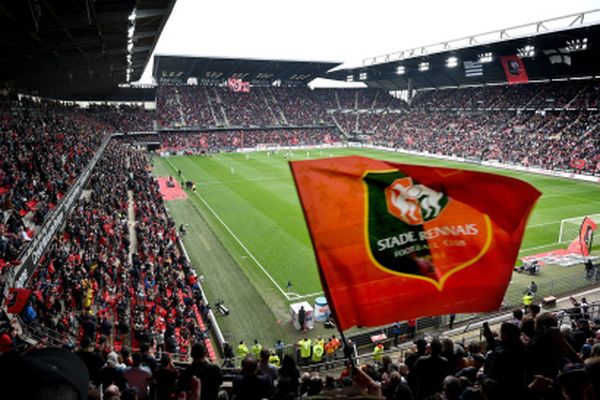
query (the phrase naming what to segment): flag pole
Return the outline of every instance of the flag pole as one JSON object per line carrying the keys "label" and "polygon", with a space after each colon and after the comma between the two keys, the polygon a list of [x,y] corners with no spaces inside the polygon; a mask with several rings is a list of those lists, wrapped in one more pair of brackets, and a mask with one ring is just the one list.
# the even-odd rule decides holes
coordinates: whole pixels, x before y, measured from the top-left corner
{"label": "flag pole", "polygon": [[354,369],[356,365],[355,364],[354,360],[352,357],[352,350],[349,346],[349,343],[345,336],[342,329],[337,329],[340,334],[341,340],[342,338],[344,356],[346,357],[351,365],[352,369]]}

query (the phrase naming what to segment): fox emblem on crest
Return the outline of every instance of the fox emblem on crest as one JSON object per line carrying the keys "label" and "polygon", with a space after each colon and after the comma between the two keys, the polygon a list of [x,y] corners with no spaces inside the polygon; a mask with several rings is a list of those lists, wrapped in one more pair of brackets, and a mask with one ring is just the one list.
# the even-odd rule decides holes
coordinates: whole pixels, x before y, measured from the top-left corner
{"label": "fox emblem on crest", "polygon": [[444,194],[436,191],[422,184],[414,184],[410,177],[398,178],[389,186],[385,190],[386,200],[388,212],[404,222],[411,225],[420,225],[427,221],[434,219],[439,215],[443,208],[442,201]]}

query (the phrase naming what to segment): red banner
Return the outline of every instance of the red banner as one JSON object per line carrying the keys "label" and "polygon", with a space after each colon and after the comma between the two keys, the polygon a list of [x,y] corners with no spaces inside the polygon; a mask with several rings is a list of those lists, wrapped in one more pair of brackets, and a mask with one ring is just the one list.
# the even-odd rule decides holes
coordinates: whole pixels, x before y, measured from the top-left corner
{"label": "red banner", "polygon": [[582,159],[574,159],[570,161],[570,165],[573,169],[580,170],[584,169],[586,165],[586,160]]}
{"label": "red banner", "polygon": [[13,314],[19,314],[24,308],[26,306],[32,291],[28,289],[9,288],[9,294],[7,297],[7,312]]}
{"label": "red banner", "polygon": [[509,85],[523,83],[529,82],[527,73],[525,67],[521,58],[515,55],[508,56],[503,56],[499,58],[501,62]]}
{"label": "red banner", "polygon": [[570,252],[580,254],[585,257],[589,256],[590,251],[593,245],[593,239],[594,233],[597,229],[597,225],[595,221],[588,217],[585,217],[580,227],[580,231],[578,237],[574,240],[573,240],[568,249]]}
{"label": "red banner", "polygon": [[540,192],[527,183],[511,178],[479,172],[393,163],[355,156],[290,162],[292,171],[313,243],[323,286],[340,330],[355,326],[376,326],[411,318],[463,312],[478,312],[498,310],[510,280],[528,216]]}
{"label": "red banner", "polygon": [[234,92],[242,92],[246,93],[250,92],[250,86],[249,82],[244,82],[243,80],[234,78],[229,78],[228,81],[228,87]]}

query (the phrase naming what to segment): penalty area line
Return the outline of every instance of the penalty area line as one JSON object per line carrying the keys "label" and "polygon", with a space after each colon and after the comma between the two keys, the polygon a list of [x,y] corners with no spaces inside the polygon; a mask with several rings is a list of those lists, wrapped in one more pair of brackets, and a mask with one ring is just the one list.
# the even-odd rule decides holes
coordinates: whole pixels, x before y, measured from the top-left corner
{"label": "penalty area line", "polygon": [[552,243],[550,244],[542,245],[529,248],[525,249],[520,249],[519,253],[526,252],[534,250],[541,249],[554,246],[560,245],[560,243]]}
{"label": "penalty area line", "polygon": [[[320,291],[322,292],[316,292],[303,295],[299,295],[295,293],[290,293],[290,297],[289,300],[300,300],[310,298],[315,296],[324,295],[324,292]],[[295,295],[296,296],[291,296],[291,295]]]}
{"label": "penalty area line", "polygon": [[[241,241],[237,236],[220,217],[213,209],[204,198],[200,196],[198,192],[194,192],[194,193],[213,215],[223,226],[228,232],[231,236],[250,257],[267,277],[289,302],[290,298],[287,294],[267,271],[257,259]],[[165,159],[168,164],[175,170],[177,170],[171,162],[167,159]],[[187,180],[182,174],[181,177]]]}

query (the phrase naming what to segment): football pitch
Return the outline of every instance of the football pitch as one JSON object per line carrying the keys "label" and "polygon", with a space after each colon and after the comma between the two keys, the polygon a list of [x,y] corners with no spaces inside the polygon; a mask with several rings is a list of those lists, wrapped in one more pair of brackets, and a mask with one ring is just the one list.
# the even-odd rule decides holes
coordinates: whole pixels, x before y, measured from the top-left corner
{"label": "football pitch", "polygon": [[[154,159],[154,173],[161,176],[170,175],[181,180],[193,180],[196,184],[196,192],[187,191],[188,199],[168,201],[167,207],[178,225],[188,224],[184,242],[193,264],[204,278],[203,285],[211,302],[222,300],[231,311],[231,315],[219,318],[219,323],[227,339],[233,342],[258,339],[269,347],[276,339],[295,340],[296,336],[289,324],[289,303],[306,300],[311,303],[322,291],[311,243],[288,164],[288,159],[299,160],[348,155],[358,155],[399,162],[427,165],[438,165],[491,172],[526,180],[543,193],[529,219],[520,256],[536,254],[560,248],[566,248],[566,244],[558,244],[559,229],[563,219],[600,213],[600,185],[596,184],[451,162],[374,150],[346,148],[244,153],[225,153],[209,156],[182,156]],[[535,277],[515,273],[505,300],[507,305],[517,304],[530,281],[534,279],[539,287],[539,297],[550,294],[559,295],[591,284],[583,279],[583,266],[561,267],[548,265]],[[503,193],[497,196],[501,202]],[[179,179],[177,170],[182,170]]]}

